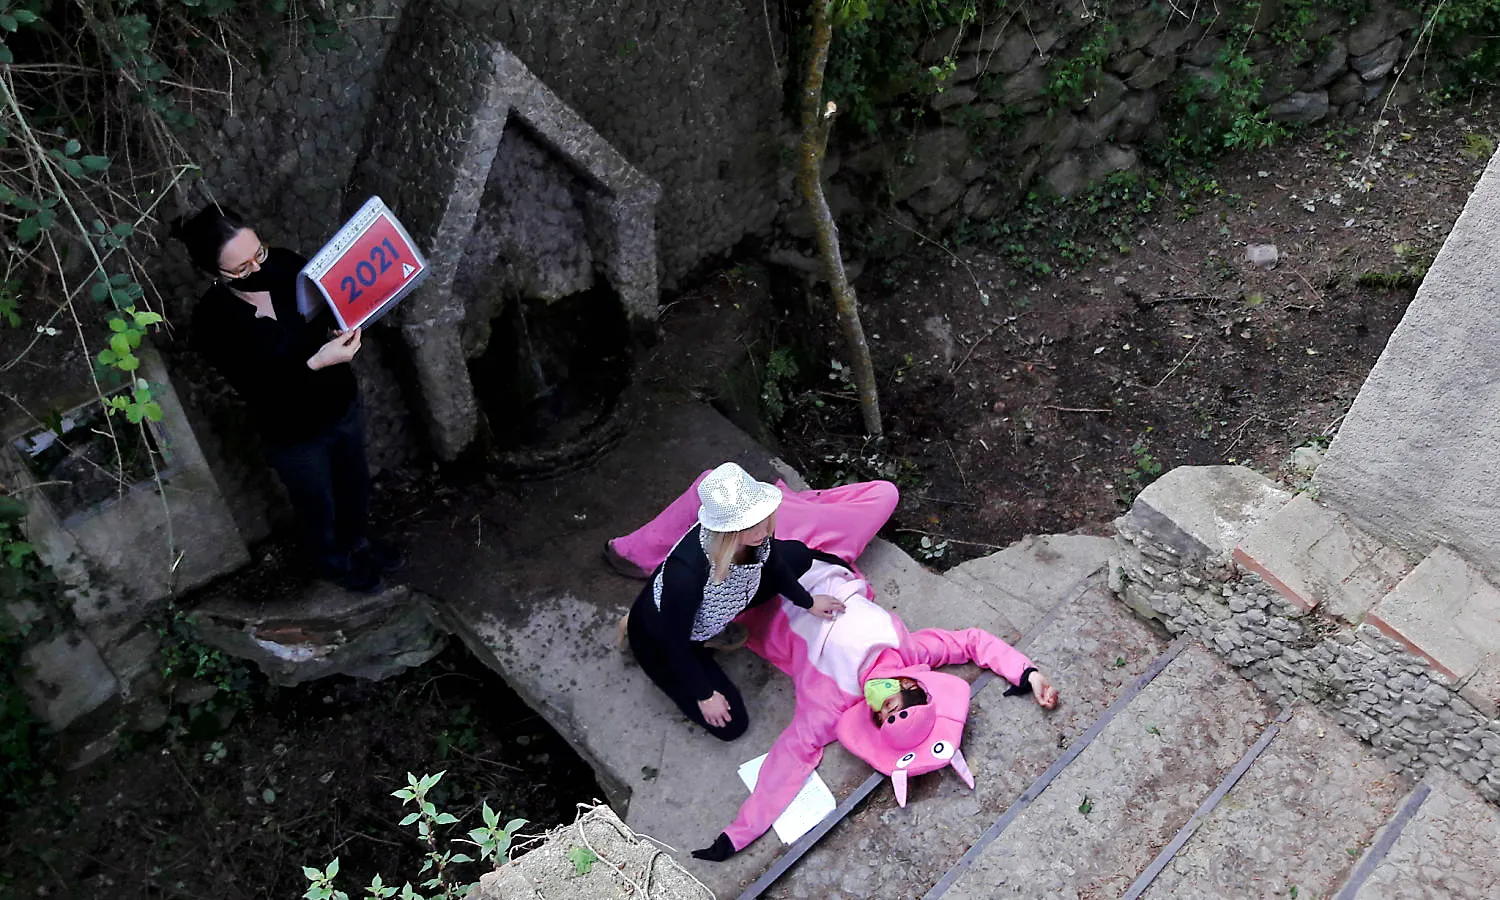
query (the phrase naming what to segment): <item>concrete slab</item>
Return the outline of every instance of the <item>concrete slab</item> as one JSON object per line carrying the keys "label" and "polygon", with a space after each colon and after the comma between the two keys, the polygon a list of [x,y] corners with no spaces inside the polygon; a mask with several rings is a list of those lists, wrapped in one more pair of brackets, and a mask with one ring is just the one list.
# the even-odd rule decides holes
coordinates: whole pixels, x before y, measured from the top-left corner
{"label": "concrete slab", "polygon": [[1488,653],[1500,645],[1500,592],[1472,567],[1449,548],[1440,546],[1373,609],[1366,622],[1426,659],[1446,677],[1457,684],[1475,676]]}
{"label": "concrete slab", "polygon": [[1294,886],[1299,897],[1330,898],[1348,878],[1360,855],[1411,788],[1407,780],[1375,755],[1373,751],[1312,707],[1300,706],[1274,739],[1142,897],[1148,900],[1254,900],[1270,896],[1288,896]]}
{"label": "concrete slab", "polygon": [[[636,835],[607,805],[584,809],[576,822],[553,830],[541,845],[527,851],[520,859],[486,874],[466,897],[470,900],[634,900],[646,896],[655,900],[713,900],[713,895],[654,844]],[[583,873],[569,856],[576,847],[593,851],[598,860]]]}
{"label": "concrete slab", "polygon": [[[747,735],[730,744],[720,743],[686,721],[626,654],[613,649],[616,622],[644,584],[615,574],[599,560],[606,539],[632,530],[683,491],[700,472],[727,459],[737,461],[761,479],[782,475],[771,455],[710,408],[695,401],[657,398],[625,440],[591,468],[554,479],[486,488],[444,498],[449,531],[429,527],[411,536],[410,584],[439,602],[454,629],[477,655],[498,672],[592,764],[609,801],[633,828],[677,848],[674,858],[721,896],[732,896],[767,868],[783,846],[770,834],[722,865],[692,860],[687,851],[711,844],[748,794],[735,773],[741,763],[765,752],[792,716],[793,699],[789,681],[747,651],[723,656],[725,667],[745,696],[751,722]],[[975,625],[1013,634],[1009,620],[984,602],[911,560],[897,548],[877,540],[860,561],[881,599],[913,627]],[[818,771],[839,797],[845,796],[870,773],[868,767],[834,747]]]}
{"label": "concrete slab", "polygon": [[1046,535],[1027,537],[999,552],[961,564],[944,573],[948,579],[966,588],[1006,614],[1023,633],[1027,633],[1049,611],[1073,595],[1082,581],[1105,568],[1115,547],[1113,539],[1079,535]]}
{"label": "concrete slab", "polygon": [[1042,794],[974,862],[946,894],[947,900],[987,900],[998,897],[1094,898],[1119,896],[1188,818],[1268,724],[1273,715],[1259,695],[1211,653],[1193,644],[1168,666]]}
{"label": "concrete slab", "polygon": [[920,564],[899,548],[883,540],[878,539],[871,543],[858,564],[876,590],[877,601],[900,616],[910,629],[936,628],[959,629],[977,626],[1012,642],[1019,639],[1022,629],[1014,617],[1023,609],[1008,598],[982,588],[973,590],[966,584],[939,574]]}
{"label": "concrete slab", "polygon": [[962,749],[977,781],[973,792],[949,771],[914,779],[905,809],[896,806],[890,787],[884,785],[775,886],[767,896],[805,900],[905,900],[923,895],[1074,739],[1078,737],[1162,651],[1167,643],[1135,618],[1102,587],[1102,576],[1090,590],[1063,607],[1028,640],[1026,651],[1060,689],[1060,708],[1045,713],[1029,698],[1003,696],[1003,683],[994,682],[975,697]]}
{"label": "concrete slab", "polygon": [[1189,466],[1173,469],[1143,490],[1127,514],[1116,522],[1123,531],[1152,535],[1187,564],[1218,564],[1227,561],[1234,548],[1256,527],[1271,518],[1291,497],[1262,475],[1241,466]]}
{"label": "concrete slab", "polygon": [[1500,436],[1500,396],[1494,389],[1497,353],[1494,328],[1500,308],[1500,254],[1494,253],[1494,236],[1500,223],[1500,157],[1498,153],[1484,172],[1344,420],[1316,477],[1322,500],[1349,513],[1390,542],[1419,554],[1446,542],[1492,577],[1500,580],[1500,506],[1495,503],[1495,485],[1500,478],[1500,458],[1494,451]]}
{"label": "concrete slab", "polygon": [[1434,788],[1381,863],[1355,895],[1355,900],[1492,900],[1500,894],[1500,812],[1451,775],[1436,770],[1425,780]]}
{"label": "concrete slab", "polygon": [[69,630],[49,640],[26,648],[21,655],[22,670],[19,680],[34,713],[54,731],[60,731],[79,718],[110,700],[118,689],[117,677],[104,662],[93,642],[76,630]]}
{"label": "concrete slab", "polygon": [[1323,506],[1305,494],[1297,495],[1235,548],[1233,558],[1238,564],[1260,575],[1288,599],[1306,611],[1318,606],[1344,622],[1356,623],[1412,570],[1413,562],[1403,553],[1386,545],[1358,527],[1350,518]]}

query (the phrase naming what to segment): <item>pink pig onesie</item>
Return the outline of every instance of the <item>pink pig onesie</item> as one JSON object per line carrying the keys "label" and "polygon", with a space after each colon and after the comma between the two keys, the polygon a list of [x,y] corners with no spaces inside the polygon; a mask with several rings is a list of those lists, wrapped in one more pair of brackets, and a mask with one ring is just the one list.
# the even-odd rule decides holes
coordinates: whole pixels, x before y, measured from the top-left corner
{"label": "pink pig onesie", "polygon": [[[856,570],[819,561],[797,580],[812,594],[830,594],[846,602],[845,612],[835,620],[821,619],[781,598],[744,612],[738,619],[749,631],[748,647],[793,679],[796,698],[793,720],[773,744],[753,791],[715,845],[723,852],[705,858],[722,858],[751,844],[780,816],[822,759],[824,747],[836,739],[840,717],[857,706],[868,719],[863,686],[868,679],[916,675],[944,665],[975,662],[1019,686],[1032,666],[1030,659],[998,638],[976,627],[956,632],[930,628],[911,633],[899,617],[872,602],[873,591]],[[785,498],[776,516],[776,538],[801,540],[811,547],[850,561],[859,555],[896,506],[896,488],[887,482],[872,482],[819,491],[794,492],[778,481]],[[647,526],[611,543],[617,552],[646,569],[656,566],[692,523],[695,485]],[[950,751],[953,767],[972,786],[972,779],[954,740]],[[905,804],[905,771],[896,777],[898,799]],[[869,760],[865,748],[849,748]]]}

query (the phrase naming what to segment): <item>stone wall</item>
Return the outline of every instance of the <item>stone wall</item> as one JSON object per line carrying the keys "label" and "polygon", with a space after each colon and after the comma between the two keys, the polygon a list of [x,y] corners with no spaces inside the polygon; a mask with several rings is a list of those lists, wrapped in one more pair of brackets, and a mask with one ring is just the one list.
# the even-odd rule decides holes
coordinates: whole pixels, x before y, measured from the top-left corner
{"label": "stone wall", "polygon": [[1412,552],[1425,552],[1440,544],[1451,545],[1493,579],[1500,579],[1500,461],[1494,449],[1500,444],[1500,398],[1493,386],[1500,355],[1495,324],[1500,315],[1500,259],[1493,250],[1500,221],[1500,154],[1490,163],[1355,400],[1316,476],[1321,497],[1387,540]]}
{"label": "stone wall", "polygon": [[[1352,116],[1378,103],[1399,106],[1415,98],[1418,72],[1396,80],[1415,42],[1420,20],[1416,11],[1392,3],[1378,4],[1353,24],[1345,13],[1324,11],[1310,25],[1290,30],[1291,39],[1271,36],[1278,27],[1285,33],[1280,3],[1262,3],[1250,37],[1232,29],[1249,14],[1244,5],[1171,4],[1143,1],[1106,4],[1108,18],[1088,12],[1092,4],[1058,3],[1000,10],[962,30],[954,28],[933,36],[918,53],[921,65],[938,65],[948,56],[957,64],[942,90],[928,99],[930,125],[913,129],[906,141],[856,142],[842,148],[840,169],[833,179],[856,195],[871,196],[874,184],[887,186],[889,199],[919,219],[946,225],[962,217],[983,220],[1007,210],[1031,188],[1069,196],[1117,172],[1139,171],[1144,149],[1181,131],[1182,120],[1163,122],[1173,98],[1186,90],[1210,107],[1223,74],[1221,53],[1243,51],[1264,83],[1257,99],[1275,122],[1308,124]],[[1084,84],[1077,92],[1061,91],[1058,81],[1071,66]],[[1103,65],[1075,69],[1086,47]]]}
{"label": "stone wall", "polygon": [[[1392,626],[1397,608],[1428,607],[1452,587],[1424,579],[1423,572],[1450,565],[1417,565],[1346,523],[1331,523],[1309,498],[1296,501],[1258,474],[1239,467],[1178,468],[1142,492],[1129,513],[1116,521],[1118,553],[1111,563],[1111,586],[1137,614],[1160,623],[1174,634],[1187,633],[1218,653],[1258,686],[1283,704],[1298,698],[1319,705],[1337,721],[1417,778],[1434,765],[1458,774],[1493,802],[1500,803],[1500,730],[1492,672],[1453,670],[1434,657],[1452,658],[1433,642],[1420,639],[1421,647]],[[1467,643],[1481,655],[1500,649],[1500,623],[1486,629],[1482,622],[1459,626],[1466,633],[1448,637]]]}

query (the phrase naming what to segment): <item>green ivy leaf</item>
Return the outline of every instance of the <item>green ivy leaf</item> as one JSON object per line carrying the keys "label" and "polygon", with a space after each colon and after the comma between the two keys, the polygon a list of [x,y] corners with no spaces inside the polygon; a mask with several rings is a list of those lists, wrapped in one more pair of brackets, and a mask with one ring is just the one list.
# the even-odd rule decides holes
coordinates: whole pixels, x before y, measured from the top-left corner
{"label": "green ivy leaf", "polygon": [[107,349],[101,351],[96,358],[99,363],[104,366],[113,366],[118,359],[112,350]]}
{"label": "green ivy leaf", "polygon": [[14,16],[7,13],[0,13],[0,27],[8,31],[13,32],[17,31],[19,24],[17,20]]}
{"label": "green ivy leaf", "polygon": [[163,420],[164,414],[160,404],[154,401],[143,403],[142,409],[146,418],[152,422],[159,422]]}
{"label": "green ivy leaf", "polygon": [[108,325],[111,331],[117,333],[125,331],[128,326],[123,319],[117,317],[109,319]]}
{"label": "green ivy leaf", "polygon": [[41,232],[42,228],[40,221],[37,216],[31,216],[21,221],[17,227],[17,239],[22,242],[28,242],[36,239]]}
{"label": "green ivy leaf", "polygon": [[126,372],[132,372],[139,368],[140,360],[133,355],[128,354],[124,357],[116,360],[116,367]]}
{"label": "green ivy leaf", "polygon": [[588,875],[593,865],[599,858],[595,852],[585,847],[574,846],[567,852],[567,857],[573,864],[577,875]]}
{"label": "green ivy leaf", "polygon": [[30,24],[35,23],[38,19],[37,14],[31,10],[21,9],[11,11],[11,15],[21,24]]}
{"label": "green ivy leaf", "polygon": [[136,325],[143,328],[163,322],[164,320],[163,316],[153,311],[133,312],[132,314]]}
{"label": "green ivy leaf", "polygon": [[132,348],[128,336],[122,329],[117,333],[113,334],[110,338],[109,343],[110,347],[114,352],[117,357],[129,356]]}
{"label": "green ivy leaf", "polygon": [[79,161],[86,170],[96,173],[102,172],[109,168],[111,161],[108,157],[97,155],[85,155]]}
{"label": "green ivy leaf", "polygon": [[80,152],[82,145],[77,139],[69,139],[65,144],[63,150],[64,154],[70,157]]}

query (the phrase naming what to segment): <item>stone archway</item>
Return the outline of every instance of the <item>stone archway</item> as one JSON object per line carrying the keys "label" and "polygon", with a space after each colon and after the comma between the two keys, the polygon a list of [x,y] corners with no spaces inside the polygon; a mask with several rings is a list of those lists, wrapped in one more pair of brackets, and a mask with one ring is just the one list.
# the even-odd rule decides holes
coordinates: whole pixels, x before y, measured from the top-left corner
{"label": "stone archway", "polygon": [[433,2],[409,11],[385,70],[362,159],[352,180],[351,203],[377,193],[396,211],[430,259],[431,277],[396,313],[403,338],[412,355],[434,452],[451,460],[474,440],[482,421],[468,362],[488,350],[492,321],[508,297],[548,300],[580,295],[609,298],[624,314],[623,341],[654,326],[658,295],[655,211],[661,188],[621,156],[502,45],[459,18],[443,3]]}

